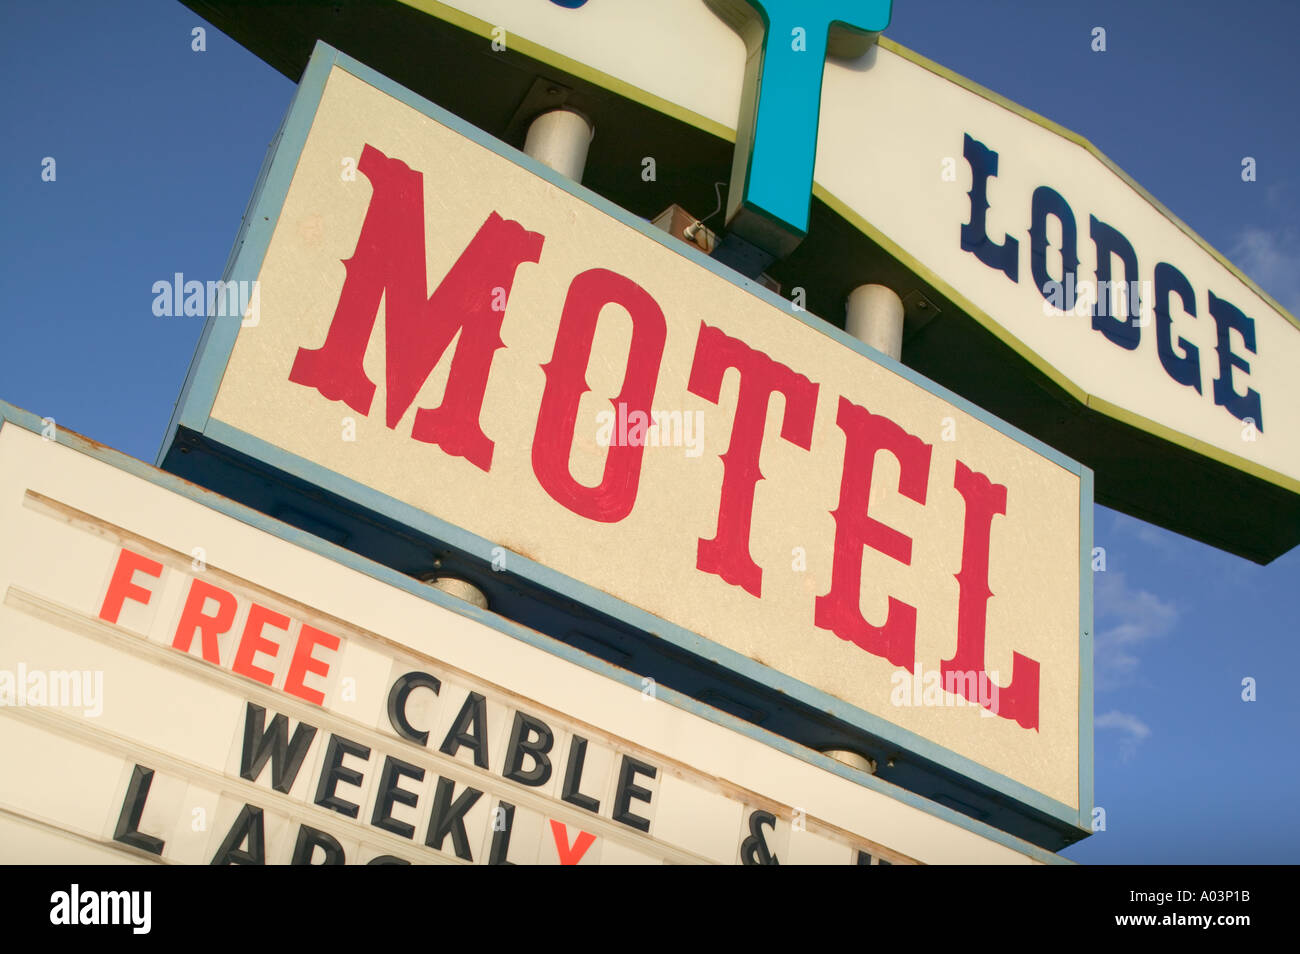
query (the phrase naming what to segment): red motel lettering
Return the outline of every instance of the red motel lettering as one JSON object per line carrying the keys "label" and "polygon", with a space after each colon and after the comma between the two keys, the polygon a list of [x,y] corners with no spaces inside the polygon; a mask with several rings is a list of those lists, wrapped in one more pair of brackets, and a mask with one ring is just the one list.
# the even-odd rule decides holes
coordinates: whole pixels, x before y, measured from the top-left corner
{"label": "red motel lettering", "polygon": [[[953,658],[941,662],[940,672],[946,681],[950,673],[960,677],[979,672],[980,679],[959,678],[945,684],[956,683],[969,701],[981,703],[977,687],[985,672],[985,646],[988,600],[993,595],[988,586],[991,526],[994,515],[1006,513],[1007,488],[993,484],[986,476],[972,471],[959,460],[956,464],[954,485],[966,503],[961,570],[955,577],[959,583],[958,634],[957,647]],[[997,714],[1015,721],[1024,728],[1037,730],[1039,726],[1039,663],[1017,652],[1013,656],[1012,682],[997,692]]]}
{"label": "red motel lettering", "polygon": [[[455,342],[443,401],[436,409],[417,409],[411,436],[491,472],[494,444],[479,422],[493,356],[502,345],[503,294],[508,294],[519,265],[539,262],[544,236],[493,212],[426,301],[423,176],[366,144],[358,165],[374,189],[324,346],[299,349],[288,379],[368,416],[376,387],[361,367],[382,298],[386,311],[386,425],[394,429],[427,379]],[[593,267],[572,279],[561,314],[551,361],[541,366],[545,379],[531,451],[532,473],[550,497],[575,514],[600,523],[618,523],[634,510],[643,462],[643,442],[611,443],[600,483],[590,487],[573,479],[570,456],[597,325],[607,304],[617,304],[631,317],[632,331],[621,391],[612,404],[649,417],[660,375],[668,325],[657,301],[632,279],[612,270]],[[890,453],[900,465],[897,492],[923,509],[930,485],[932,446],[894,422],[840,396],[836,421],[845,438],[839,501],[831,515],[835,525],[830,589],[810,606],[814,625],[913,673],[916,665],[917,608],[889,595],[887,616],[880,625],[867,622],[861,608],[865,547],[910,567],[913,539],[869,514],[869,502],[877,452]],[[686,390],[717,405],[728,369],[737,371],[736,409],[725,454],[715,536],[697,541],[696,568],[761,599],[762,571],[750,553],[750,530],[768,407],[775,393],[784,399],[780,438],[810,452],[820,385],[744,342],[701,322]],[[953,485],[965,502],[956,645],[953,658],[942,662],[942,673],[984,674],[993,516],[1007,513],[1007,488],[957,462]],[[1039,727],[1039,662],[1015,652],[1011,684],[1000,690],[996,714],[1034,731]],[[263,634],[266,626],[287,630],[288,618],[254,606],[235,658],[236,670],[266,683],[271,673],[254,662],[259,655],[275,658],[281,646]],[[215,616],[203,609],[214,593],[191,589],[174,646],[187,652],[195,632],[202,634],[205,660],[215,635],[231,627],[219,597]],[[128,569],[105,600],[105,612],[140,591]],[[580,839],[571,847],[556,829],[559,855],[576,859],[587,849]],[[304,626],[294,658],[296,667],[307,635]],[[314,644],[336,649],[336,636]],[[304,663],[299,672],[325,673]]]}
{"label": "red motel lettering", "polygon": [[773,393],[780,392],[785,400],[781,437],[807,451],[810,447],[819,385],[714,327],[701,323],[688,390],[717,404],[725,371],[734,367],[739,375],[737,402],[728,450],[720,457],[725,467],[716,537],[698,542],[697,568],[704,572],[714,573],[732,585],[740,586],[756,597],[761,597],[761,570],[751,557],[749,544],[755,488],[763,476],[758,465],[769,403]]}
{"label": "red motel lettering", "polygon": [[609,303],[621,304],[632,318],[633,330],[622,388],[614,403],[650,414],[666,336],[666,323],[661,308],[647,292],[630,279],[606,269],[591,269],[575,277],[567,293],[551,361],[542,366],[546,377],[532,449],[533,470],[543,488],[557,501],[573,512],[599,522],[618,522],[630,513],[635,502],[644,447],[640,442],[615,443],[609,447],[601,483],[592,488],[580,484],[571,477],[569,462],[581,396],[590,389],[585,379],[596,329],[603,307]]}
{"label": "red motel lettering", "polygon": [[890,596],[885,624],[878,627],[867,622],[861,613],[863,547],[868,546],[906,565],[911,565],[912,539],[874,519],[867,511],[876,454],[880,449],[890,453],[900,462],[899,492],[919,504],[925,505],[932,446],[909,434],[892,420],[872,413],[840,397],[837,423],[847,438],[839,504],[833,514],[836,524],[831,590],[816,600],[815,624],[911,672],[915,661],[916,608]]}
{"label": "red motel lettering", "polygon": [[361,365],[383,299],[386,317],[386,424],[395,429],[424,382],[459,333],[443,402],[437,408],[417,410],[411,437],[441,446],[447,454],[464,458],[485,471],[490,470],[493,444],[480,429],[479,416],[494,351],[504,346],[499,334],[505,308],[495,307],[498,289],[508,297],[518,265],[539,260],[544,237],[492,213],[430,298],[427,294],[422,174],[366,145],[357,167],[372,183],[373,193],[353,258],[344,262],[347,275],[327,340],[319,350],[299,349],[289,378],[368,416],[375,388]]}

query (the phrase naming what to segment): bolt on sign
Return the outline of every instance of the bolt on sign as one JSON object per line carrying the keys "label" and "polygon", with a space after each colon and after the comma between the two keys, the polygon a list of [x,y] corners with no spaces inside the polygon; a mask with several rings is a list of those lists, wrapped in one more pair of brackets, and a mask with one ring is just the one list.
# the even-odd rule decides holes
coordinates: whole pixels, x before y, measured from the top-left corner
{"label": "bolt on sign", "polygon": [[[825,316],[836,321],[843,297],[855,285],[885,277],[911,307],[903,347],[907,364],[1095,469],[1098,501],[1258,562],[1270,562],[1300,540],[1300,323],[1085,139],[889,41],[864,42],[888,23],[889,3],[830,0],[661,0],[653,5],[622,3],[557,4],[548,0],[416,0],[378,5],[347,26],[328,13],[275,19],[248,6],[208,0],[201,9],[261,56],[296,77],[304,64],[283,39],[293,31],[303,52],[315,37],[386,58],[370,64],[394,76],[425,48],[456,52],[457,69],[421,79],[421,92],[502,133],[492,115],[516,108],[521,74],[569,92],[595,120],[594,157],[654,156],[663,168],[699,168],[699,157],[729,140],[736,143],[728,212],[736,232],[781,254],[804,242],[775,277],[805,289]],[[619,128],[618,147],[601,153],[602,135],[631,110],[656,129],[655,140],[638,141],[635,129]],[[650,188],[638,178],[600,175],[603,194],[626,206]],[[362,34],[398,25],[409,45],[362,43]],[[813,219],[804,238],[813,147]],[[468,85],[491,107],[480,110],[457,90]],[[725,164],[706,174],[710,180],[728,178]],[[760,62],[783,78],[776,91]]]}
{"label": "bolt on sign", "polygon": [[[256,323],[211,318],[162,458],[167,468],[235,495],[309,515],[308,529],[335,519],[309,502],[324,491],[334,512],[350,506],[480,561],[475,584],[506,601],[522,588],[552,592],[585,611],[618,617],[702,667],[722,668],[878,743],[884,757],[902,752],[996,791],[1078,838],[1091,810],[1090,472],[818,320],[726,279],[727,270],[323,45],[309,67],[248,217],[228,279],[258,281],[262,313]],[[258,478],[220,468],[229,460],[262,463]],[[257,496],[275,482],[284,501]]]}
{"label": "bolt on sign", "polygon": [[1032,863],[1057,861],[1053,855],[875,780],[865,788],[824,756],[797,757],[762,741],[759,729],[721,726],[701,705],[304,534],[237,505],[65,432],[47,441],[35,417],[0,405],[0,516],[8,543],[0,553],[0,863],[401,864],[610,864],[655,863],[798,864]]}

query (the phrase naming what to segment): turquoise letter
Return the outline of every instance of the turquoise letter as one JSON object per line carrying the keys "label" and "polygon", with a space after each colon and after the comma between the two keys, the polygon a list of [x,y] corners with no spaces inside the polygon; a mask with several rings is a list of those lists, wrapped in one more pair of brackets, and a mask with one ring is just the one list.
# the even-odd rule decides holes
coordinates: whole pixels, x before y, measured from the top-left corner
{"label": "turquoise letter", "polygon": [[727,212],[729,230],[778,258],[789,254],[806,235],[813,178],[825,56],[861,57],[890,22],[892,0],[704,0],[708,5],[743,38],[748,53]]}

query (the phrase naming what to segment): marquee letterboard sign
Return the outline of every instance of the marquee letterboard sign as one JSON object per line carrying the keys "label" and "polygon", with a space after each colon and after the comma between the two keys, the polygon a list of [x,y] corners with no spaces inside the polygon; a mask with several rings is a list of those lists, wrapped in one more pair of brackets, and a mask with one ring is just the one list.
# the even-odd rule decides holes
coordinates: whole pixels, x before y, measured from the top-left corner
{"label": "marquee letterboard sign", "polygon": [[[970,778],[1079,833],[1090,811],[1090,472],[777,298],[727,281],[719,266],[324,46],[313,59],[251,209],[227,279],[257,283],[258,314],[210,320],[163,457],[167,468],[210,483],[215,471],[194,461],[222,459],[273,477],[231,477],[219,487],[310,529],[331,516],[312,501],[355,508],[478,560],[489,597],[531,586],[628,622],[677,653],[729,671],[902,752]],[[259,496],[272,480],[288,495],[272,505]]]}
{"label": "marquee letterboard sign", "polygon": [[811,752],[781,751],[752,728],[720,725],[706,707],[433,590],[70,434],[42,435],[34,418],[0,407],[0,521],[7,541],[0,564],[0,863],[398,864],[447,863],[517,864],[752,863],[884,864],[1053,861],[1049,854],[884,784],[849,780],[849,770]]}

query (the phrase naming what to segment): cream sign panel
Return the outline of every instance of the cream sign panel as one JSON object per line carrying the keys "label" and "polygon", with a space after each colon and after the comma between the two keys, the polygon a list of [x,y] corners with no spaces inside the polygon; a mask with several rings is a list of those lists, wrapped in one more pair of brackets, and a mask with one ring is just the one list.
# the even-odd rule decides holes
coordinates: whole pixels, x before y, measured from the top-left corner
{"label": "cream sign panel", "polygon": [[425,587],[404,579],[405,591],[261,531],[145,480],[151,473],[132,474],[7,423],[0,432],[0,521],[11,544],[0,558],[0,749],[0,862],[162,862],[198,864],[605,864],[666,863],[891,865],[924,862],[1027,862],[1051,857],[1006,838],[1000,843],[876,789],[860,785],[683,710],[649,688],[618,682],[416,594]]}
{"label": "cream sign panel", "polygon": [[[872,95],[858,97],[855,124],[827,123],[823,128],[818,167],[849,205],[1089,395],[1232,455],[1293,480],[1300,476],[1300,384],[1292,370],[1300,365],[1300,331],[1294,319],[1231,271],[1177,222],[1082,146],[909,60],[882,52],[868,76]],[[864,149],[862,129],[909,128],[896,150]],[[843,71],[828,71],[827,88],[848,97],[858,78]],[[910,118],[923,113],[927,123],[914,126]]]}
{"label": "cream sign panel", "polygon": [[239,329],[209,416],[225,433],[250,435],[293,461],[309,462],[494,543],[493,567],[506,573],[521,555],[898,726],[1077,811],[1080,803],[1080,572],[1090,544],[1080,523],[1091,502],[1088,472],[891,364],[876,363],[836,332],[725,280],[703,264],[447,126],[335,64],[331,69],[277,220],[258,272],[261,317]]}
{"label": "cream sign panel", "polygon": [[[1300,486],[1300,382],[1290,370],[1300,364],[1300,325],[1137,186],[1071,135],[885,41],[858,62],[826,61],[814,175],[821,198],[891,244],[946,295],[1044,367],[1090,406],[1139,426],[1296,492]],[[413,0],[410,5],[491,36],[506,35],[572,59],[599,81],[641,98],[720,135],[730,136],[740,110],[745,54],[744,44],[703,0],[663,0],[630,31],[626,19],[643,15],[634,0],[566,8],[553,2],[502,0]],[[681,60],[696,64],[689,72],[664,66]]]}

